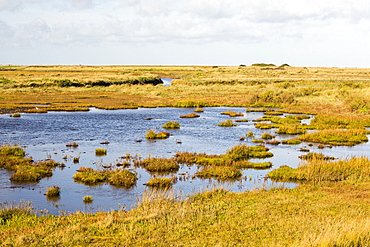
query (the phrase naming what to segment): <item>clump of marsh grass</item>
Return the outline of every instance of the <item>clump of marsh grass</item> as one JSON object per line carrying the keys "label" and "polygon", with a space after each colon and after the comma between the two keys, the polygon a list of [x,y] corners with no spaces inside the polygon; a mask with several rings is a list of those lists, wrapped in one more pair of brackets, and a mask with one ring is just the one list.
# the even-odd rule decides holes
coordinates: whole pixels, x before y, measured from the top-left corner
{"label": "clump of marsh grass", "polygon": [[244,116],[244,115],[243,113],[239,113],[234,111],[224,111],[226,112],[222,112],[221,115],[227,115],[231,117],[237,117]]}
{"label": "clump of marsh grass", "polygon": [[99,183],[104,182],[107,180],[108,176],[108,171],[103,170],[103,171],[96,170],[92,168],[88,167],[81,167],[76,171],[78,172],[73,175],[73,178],[75,181],[90,185],[98,184]]}
{"label": "clump of marsh grass", "polygon": [[275,136],[268,133],[263,133],[261,137],[263,139],[271,139],[275,138]]}
{"label": "clump of marsh grass", "polygon": [[96,149],[95,151],[95,155],[98,156],[103,156],[107,155],[107,150],[105,149]]}
{"label": "clump of marsh grass", "polygon": [[301,143],[301,141],[299,139],[295,138],[291,139],[284,140],[283,139],[282,144],[293,145],[297,145]]}
{"label": "clump of marsh grass", "polygon": [[160,158],[154,157],[150,157],[138,162],[140,163],[137,164],[150,172],[176,172],[178,171],[180,167],[174,160],[175,159]]}
{"label": "clump of marsh grass", "polygon": [[298,158],[305,160],[333,160],[336,158],[334,157],[327,156],[321,153],[318,153],[312,152],[310,153],[309,153],[305,155],[298,156]]}
{"label": "clump of marsh grass", "polygon": [[193,111],[199,113],[205,112],[204,111],[204,109],[200,108],[197,108]]}
{"label": "clump of marsh grass", "polygon": [[175,121],[168,121],[170,122],[166,122],[162,127],[166,129],[180,129],[180,123]]}
{"label": "clump of marsh grass", "polygon": [[218,124],[218,126],[223,127],[234,127],[238,125],[236,124],[231,120],[229,119],[227,120],[222,122]]}
{"label": "clump of marsh grass", "polygon": [[83,198],[83,202],[87,204],[94,202],[93,201],[93,197],[91,196],[84,196]]}
{"label": "clump of marsh grass", "polygon": [[137,173],[135,172],[124,169],[104,170],[97,170],[87,167],[82,167],[73,175],[74,181],[89,185],[94,185],[105,182],[115,186],[125,187],[129,188],[136,184],[137,180]]}
{"label": "clump of marsh grass", "polygon": [[266,158],[271,157],[274,155],[270,152],[267,151],[269,150],[267,147],[258,145],[259,146],[253,146],[249,147],[244,144],[240,145],[237,145],[227,151],[225,155],[227,158],[233,161],[243,160],[253,158]]}
{"label": "clump of marsh grass", "polygon": [[61,191],[61,188],[59,186],[55,185],[54,186],[47,188],[46,193],[45,193],[47,197],[52,197],[59,196]]}
{"label": "clump of marsh grass", "polygon": [[277,134],[294,135],[298,135],[305,134],[307,130],[300,128],[300,125],[295,124],[291,125],[291,124],[289,125],[284,125],[280,126],[278,130],[276,132]]}
{"label": "clump of marsh grass", "polygon": [[117,170],[110,171],[108,174],[108,181],[111,185],[123,187],[127,187],[127,188],[131,187],[136,184],[136,183],[138,179],[137,174],[135,171],[131,171],[124,169],[115,169]]}
{"label": "clump of marsh grass", "polygon": [[13,113],[15,114],[11,114],[10,117],[16,118],[20,118],[21,116],[21,114],[19,113]]}
{"label": "clump of marsh grass", "polygon": [[146,138],[151,140],[158,139],[167,139],[170,135],[170,133],[168,132],[163,131],[158,133],[154,132],[156,131],[152,129],[153,130],[148,130],[145,136]]}
{"label": "clump of marsh grass", "polygon": [[252,139],[252,142],[255,143],[265,143],[265,141],[261,139]]}
{"label": "clump of marsh grass", "polygon": [[202,178],[214,178],[222,180],[232,180],[240,178],[242,175],[242,173],[239,168],[227,166],[217,166],[215,167],[207,167],[200,171],[196,172],[195,176]]}
{"label": "clump of marsh grass", "polygon": [[168,188],[172,187],[172,179],[163,177],[165,178],[154,177],[156,178],[151,178],[145,185],[149,187],[164,188]]}
{"label": "clump of marsh grass", "polygon": [[193,112],[193,113],[182,115],[181,114],[180,118],[196,118],[200,117],[200,115]]}
{"label": "clump of marsh grass", "polygon": [[2,145],[0,148],[0,155],[16,156],[24,158],[23,157],[25,156],[25,152],[24,149],[19,146],[15,145],[17,146],[6,145]]}
{"label": "clump of marsh grass", "polygon": [[80,145],[76,142],[70,142],[72,143],[68,143],[67,142],[66,147],[74,147],[74,148],[79,146]]}

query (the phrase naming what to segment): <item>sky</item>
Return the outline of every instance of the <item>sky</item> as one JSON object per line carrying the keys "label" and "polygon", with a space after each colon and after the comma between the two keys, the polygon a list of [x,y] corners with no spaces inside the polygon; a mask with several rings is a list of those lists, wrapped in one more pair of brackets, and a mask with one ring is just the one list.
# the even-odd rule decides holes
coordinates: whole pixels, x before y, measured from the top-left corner
{"label": "sky", "polygon": [[366,0],[0,0],[0,65],[73,65],[77,64],[90,65],[222,65],[236,66],[241,64],[248,65],[259,63],[288,64],[292,66],[323,67],[351,67],[370,68],[370,2]]}

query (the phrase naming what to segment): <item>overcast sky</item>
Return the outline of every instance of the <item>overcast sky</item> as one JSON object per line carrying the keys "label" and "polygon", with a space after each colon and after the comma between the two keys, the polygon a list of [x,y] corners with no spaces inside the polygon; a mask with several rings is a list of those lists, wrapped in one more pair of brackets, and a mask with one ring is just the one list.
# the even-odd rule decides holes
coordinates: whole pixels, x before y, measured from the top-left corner
{"label": "overcast sky", "polygon": [[370,2],[365,0],[140,0],[0,0],[0,64],[17,64],[21,65],[40,64],[131,65],[234,65],[258,63],[273,63],[279,65],[285,63],[295,66],[356,67],[370,67]]}

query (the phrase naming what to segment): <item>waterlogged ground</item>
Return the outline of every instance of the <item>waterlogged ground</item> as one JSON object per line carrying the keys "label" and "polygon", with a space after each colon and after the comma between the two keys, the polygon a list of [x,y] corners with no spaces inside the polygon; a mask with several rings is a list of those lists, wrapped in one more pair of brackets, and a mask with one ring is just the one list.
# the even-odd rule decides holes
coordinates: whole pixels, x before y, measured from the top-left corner
{"label": "waterlogged ground", "polygon": [[[35,160],[41,160],[49,158],[65,163],[66,167],[55,169],[52,177],[42,179],[39,183],[25,184],[14,183],[9,180],[9,174],[6,170],[0,169],[0,201],[18,201],[22,199],[33,202],[36,209],[41,210],[45,209],[52,214],[67,212],[84,211],[89,212],[98,210],[105,211],[116,210],[122,207],[131,208],[146,189],[145,183],[151,178],[151,174],[140,168],[129,167],[138,171],[139,179],[136,186],[131,189],[117,188],[108,184],[89,186],[74,182],[72,176],[80,166],[96,168],[121,161],[121,157],[128,153],[132,156],[143,158],[150,156],[159,157],[171,157],[177,152],[194,152],[212,154],[223,154],[233,146],[243,143],[250,145],[257,145],[248,140],[240,141],[238,137],[245,136],[247,132],[253,131],[256,138],[260,138],[262,133],[269,133],[274,134],[275,130],[261,130],[254,128],[254,124],[251,120],[261,118],[263,113],[246,113],[245,108],[217,107],[219,108],[205,108],[200,118],[186,119],[178,116],[192,113],[195,109],[171,108],[150,108],[131,110],[123,110],[109,111],[93,109],[88,112],[69,113],[63,112],[52,112],[45,114],[22,114],[20,118],[12,118],[7,115],[0,115],[0,143],[18,144],[24,146],[27,154]],[[183,165],[178,173],[167,175],[169,177],[176,176],[180,179],[173,187],[176,192],[183,195],[195,193],[210,188],[222,186],[230,190],[240,192],[266,186],[273,186],[271,182],[264,179],[265,175],[272,169],[285,165],[297,168],[299,161],[298,156],[306,153],[299,152],[299,148],[308,148],[313,152],[320,152],[337,158],[364,155],[370,153],[370,145],[366,143],[353,147],[338,147],[319,149],[315,146],[310,147],[305,143],[298,145],[281,145],[275,146],[267,145],[275,157],[262,160],[250,160],[254,162],[272,161],[273,167],[269,170],[256,170],[248,169],[244,170],[243,179],[234,183],[230,182],[222,183],[213,179],[205,180],[191,177],[199,169],[196,165],[190,167]],[[150,141],[145,139],[145,134],[148,129],[164,130],[160,127],[168,121],[179,121],[182,127],[177,130],[168,130],[171,134],[170,138],[164,140]],[[238,127],[224,128],[216,125],[221,122],[231,117],[219,113],[230,110],[244,113],[245,116],[232,119],[248,119],[249,122],[238,123]],[[61,187],[61,196],[49,201],[44,194],[47,188],[54,185]],[[107,155],[100,157],[95,156],[95,148],[102,148],[107,149]],[[82,198],[87,195],[93,196],[94,200],[92,204],[84,204]],[[80,145],[76,148],[67,148],[66,143],[76,142]],[[276,140],[289,139],[293,136],[276,136]],[[80,157],[78,165],[73,163],[73,158]],[[283,184],[287,187],[292,187],[296,184]],[[109,144],[100,144],[109,140]]]}

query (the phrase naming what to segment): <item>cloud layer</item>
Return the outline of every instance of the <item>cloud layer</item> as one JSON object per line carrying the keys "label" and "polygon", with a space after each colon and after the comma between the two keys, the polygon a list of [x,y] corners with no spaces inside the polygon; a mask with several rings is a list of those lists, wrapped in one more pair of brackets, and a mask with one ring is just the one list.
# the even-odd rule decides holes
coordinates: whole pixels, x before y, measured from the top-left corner
{"label": "cloud layer", "polygon": [[274,42],[325,44],[330,41],[345,44],[353,39],[369,39],[370,19],[370,4],[363,0],[350,1],[346,0],[282,0],[278,1],[270,0],[230,0],[226,1],[216,0],[123,0],[117,1],[105,0],[0,0],[0,46],[4,49],[23,49],[47,46],[52,47],[67,47],[123,45],[187,44],[196,45],[219,43],[239,44],[255,44]]}

